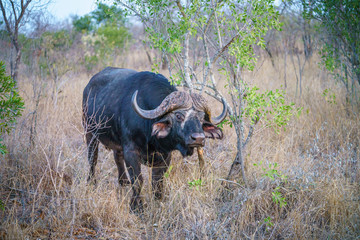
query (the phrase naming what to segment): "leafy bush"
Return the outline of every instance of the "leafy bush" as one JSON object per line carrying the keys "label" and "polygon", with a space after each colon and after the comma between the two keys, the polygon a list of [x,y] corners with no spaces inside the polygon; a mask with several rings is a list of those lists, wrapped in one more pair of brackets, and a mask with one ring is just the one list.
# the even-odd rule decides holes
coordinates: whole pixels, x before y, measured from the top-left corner
{"label": "leafy bush", "polygon": [[78,17],[76,16],[73,20],[73,25],[76,31],[81,32],[88,32],[92,30],[93,28],[92,21],[92,17],[89,15],[84,15],[86,16]]}
{"label": "leafy bush", "polygon": [[6,75],[5,65],[4,62],[0,61],[0,154],[4,154],[7,152],[5,146],[1,143],[2,141],[1,136],[5,133],[9,134],[10,130],[12,129],[17,117],[21,116],[21,112],[23,108],[24,104],[23,100],[19,95],[16,88],[16,83],[11,77]]}
{"label": "leafy bush", "polygon": [[131,36],[126,25],[126,18],[123,10],[114,6],[110,7],[104,4],[99,3],[96,10],[80,18],[74,18],[73,23],[75,31],[83,33],[82,39],[85,49],[84,64],[89,71],[98,65],[112,65],[113,62],[117,55],[121,54]]}

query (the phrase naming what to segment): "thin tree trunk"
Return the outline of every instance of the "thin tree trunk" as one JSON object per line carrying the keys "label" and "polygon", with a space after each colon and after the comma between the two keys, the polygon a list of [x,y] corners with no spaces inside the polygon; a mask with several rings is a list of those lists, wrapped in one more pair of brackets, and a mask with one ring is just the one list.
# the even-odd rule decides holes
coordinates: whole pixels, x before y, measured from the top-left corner
{"label": "thin tree trunk", "polygon": [[266,44],[265,49],[265,50],[268,54],[270,58],[273,68],[275,68],[275,65],[273,56],[270,50]]}
{"label": "thin tree trunk", "polygon": [[186,84],[190,91],[190,93],[192,92],[193,88],[193,86],[191,80],[189,70],[190,72],[189,63],[189,52],[190,36],[190,32],[187,32],[185,36],[184,51],[184,55],[183,59],[184,63],[184,76]]}
{"label": "thin tree trunk", "polygon": [[286,73],[287,69],[287,49],[285,45],[286,44],[282,44],[284,45],[284,87],[286,90],[287,86],[287,71]]}
{"label": "thin tree trunk", "polygon": [[[242,178],[246,187],[248,187],[247,179],[245,173],[244,159],[243,156],[244,156],[243,151],[243,129],[241,123],[238,122],[237,117],[235,117],[233,121],[237,136],[237,153],[235,158],[230,169],[229,173],[226,180],[230,180],[230,177],[238,175],[240,171],[241,172]],[[241,116],[242,110],[243,97],[241,91],[239,84],[235,78],[233,82],[237,85],[236,88],[239,94],[239,99],[235,98],[235,100],[233,97],[233,102],[235,107],[236,106],[234,101],[238,101],[238,112],[235,111],[236,116]]]}
{"label": "thin tree trunk", "polygon": [[235,159],[232,164],[229,172],[227,178],[227,180],[230,180],[233,176],[237,176],[241,171],[242,178],[246,187],[248,187],[248,184],[245,172],[245,169],[243,155],[244,157],[242,145],[241,131],[237,131],[237,153]]}
{"label": "thin tree trunk", "polygon": [[12,76],[11,76],[13,79],[16,85],[17,85],[18,77],[18,70],[21,59],[21,50],[19,46],[17,46],[19,45],[15,46],[16,52],[16,57],[14,67],[15,68],[11,70],[12,74]]}

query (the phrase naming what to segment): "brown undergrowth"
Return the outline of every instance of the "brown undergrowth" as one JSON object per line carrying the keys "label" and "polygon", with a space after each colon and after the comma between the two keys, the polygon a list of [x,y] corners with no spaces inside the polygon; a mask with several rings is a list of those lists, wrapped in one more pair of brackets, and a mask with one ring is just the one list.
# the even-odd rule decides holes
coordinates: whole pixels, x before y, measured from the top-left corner
{"label": "brown undergrowth", "polygon": [[[295,99],[296,79],[290,68],[287,74],[287,98],[303,108],[301,116],[291,120],[286,130],[277,134],[272,130],[259,127],[246,150],[246,171],[250,187],[246,189],[240,181],[229,183],[229,190],[224,191],[223,185],[236,151],[236,135],[230,127],[224,127],[225,137],[222,141],[208,141],[204,150],[206,162],[205,173],[197,184],[191,184],[200,178],[198,163],[195,156],[183,160],[178,153],[173,153],[172,168],[165,178],[166,196],[161,202],[153,199],[148,179],[148,169],[144,166],[145,184],[142,193],[147,205],[141,217],[129,212],[130,187],[119,187],[117,183],[117,172],[112,153],[101,147],[97,173],[98,185],[94,187],[86,185],[88,166],[81,122],[81,105],[82,91],[90,77],[80,73],[67,73],[69,79],[58,94],[56,104],[51,96],[51,87],[38,83],[38,91],[34,91],[34,81],[25,76],[20,83],[21,94],[25,97],[26,108],[15,129],[5,140],[10,154],[1,157],[0,177],[1,181],[0,239],[284,239],[355,239],[360,237],[360,225],[359,117],[347,109],[340,86],[333,84],[330,79],[313,64],[306,67],[301,98]],[[280,76],[281,60],[275,70],[268,61],[261,62],[261,68],[246,76],[247,80],[258,85],[262,89],[280,88],[284,80]],[[287,203],[282,208],[273,201],[273,194],[276,189]],[[336,103],[330,103],[323,95],[324,89],[330,89],[336,95]],[[277,169],[279,176],[288,176],[286,181],[276,177],[272,179],[264,175],[271,169]],[[129,62],[131,68],[142,69],[138,62],[142,59],[140,55]],[[221,105],[214,102],[217,107],[215,111],[220,112]]]}

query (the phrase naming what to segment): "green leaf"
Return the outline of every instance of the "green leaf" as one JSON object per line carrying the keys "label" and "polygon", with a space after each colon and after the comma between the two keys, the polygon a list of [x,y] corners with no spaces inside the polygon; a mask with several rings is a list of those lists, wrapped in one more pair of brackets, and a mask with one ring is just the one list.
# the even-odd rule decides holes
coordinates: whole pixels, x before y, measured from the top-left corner
{"label": "green leaf", "polygon": [[[5,66],[3,62],[0,62],[0,137],[5,133],[8,134],[13,127],[16,120],[21,114],[24,107],[24,103],[22,99],[19,95],[17,90],[15,81],[11,77],[6,75]],[[2,139],[0,138],[0,154],[4,154],[7,153],[6,148],[2,143]]]}

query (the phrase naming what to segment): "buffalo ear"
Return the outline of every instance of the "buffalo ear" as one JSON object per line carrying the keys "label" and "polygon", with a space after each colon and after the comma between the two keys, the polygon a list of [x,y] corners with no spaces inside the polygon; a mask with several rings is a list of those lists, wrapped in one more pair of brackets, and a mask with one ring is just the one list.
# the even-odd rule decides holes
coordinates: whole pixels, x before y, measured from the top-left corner
{"label": "buffalo ear", "polygon": [[169,134],[171,129],[171,125],[169,121],[161,121],[159,122],[155,122],[152,126],[152,132],[151,136],[157,135],[155,136],[158,138],[164,138]]}
{"label": "buffalo ear", "polygon": [[208,122],[205,122],[202,127],[206,138],[218,139],[222,139],[223,137],[223,133],[221,129],[212,124]]}

